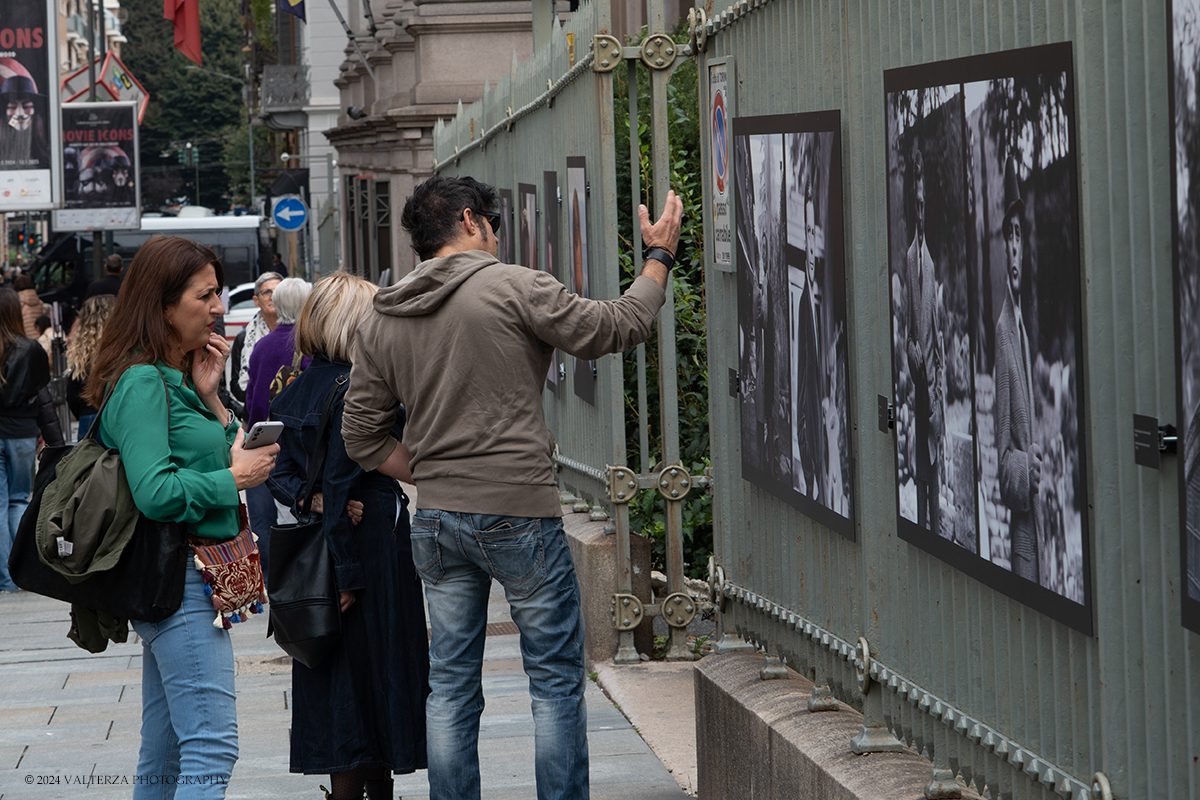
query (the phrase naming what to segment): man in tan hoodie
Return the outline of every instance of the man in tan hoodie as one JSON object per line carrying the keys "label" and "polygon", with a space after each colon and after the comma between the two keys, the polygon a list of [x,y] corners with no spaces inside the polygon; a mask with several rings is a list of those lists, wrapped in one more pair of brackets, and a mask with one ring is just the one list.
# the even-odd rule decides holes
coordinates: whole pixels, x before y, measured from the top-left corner
{"label": "man in tan hoodie", "polygon": [[[481,672],[489,590],[493,577],[504,586],[520,635],[524,667],[530,679],[536,743],[535,768],[539,800],[588,798],[584,639],[578,584],[562,526],[560,501],[551,461],[552,439],[543,416],[541,393],[555,348],[585,360],[624,350],[646,340],[665,297],[679,236],[682,202],[669,191],[662,217],[651,225],[646,206],[638,208],[647,260],[640,276],[616,301],[594,301],[572,294],[550,274],[497,261],[498,193],[471,178],[434,177],[416,188],[404,207],[402,222],[423,262],[399,283],[376,294],[373,311],[358,328],[343,421],[346,450],[364,468],[416,483],[419,495],[412,528],[413,560],[425,584],[432,630],[427,725],[430,800],[479,799],[478,736],[482,707]],[[388,434],[401,403],[408,414],[402,444]]]}

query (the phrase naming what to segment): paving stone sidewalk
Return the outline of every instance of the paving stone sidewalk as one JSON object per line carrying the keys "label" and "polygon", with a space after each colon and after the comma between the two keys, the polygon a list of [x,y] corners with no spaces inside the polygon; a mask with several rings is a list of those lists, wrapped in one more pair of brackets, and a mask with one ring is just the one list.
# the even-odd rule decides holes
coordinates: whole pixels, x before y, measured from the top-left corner
{"label": "paving stone sidewalk", "polygon": [[[67,605],[28,593],[0,594],[0,800],[113,800],[131,797],[140,728],[141,646],[131,630],[129,642],[92,656],[65,638],[69,622]],[[326,778],[289,774],[288,759],[291,696],[290,665],[266,634],[265,616],[234,626],[237,679],[240,755],[226,794],[232,800],[320,800]],[[501,590],[494,584],[484,668],[485,707],[480,744],[483,796],[489,800],[530,800],[536,796],[533,768],[533,729],[526,678],[521,669],[519,646]],[[592,800],[681,800],[688,797],[622,714],[592,682],[587,691]],[[429,797],[425,772],[407,776],[396,776],[396,796],[411,800]]]}

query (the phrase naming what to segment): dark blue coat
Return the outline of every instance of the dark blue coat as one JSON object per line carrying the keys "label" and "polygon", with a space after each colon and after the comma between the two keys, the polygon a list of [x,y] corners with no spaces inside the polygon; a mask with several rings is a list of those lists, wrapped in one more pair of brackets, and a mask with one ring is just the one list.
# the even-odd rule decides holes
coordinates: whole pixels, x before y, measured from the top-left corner
{"label": "dark blue coat", "polygon": [[[290,771],[323,775],[363,767],[384,767],[402,774],[426,766],[425,722],[428,670],[427,637],[420,583],[412,563],[407,500],[398,483],[378,472],[366,473],[347,456],[341,434],[344,390],[337,395],[328,427],[329,446],[316,491],[323,492],[325,538],[334,559],[339,590],[355,592],[356,602],[343,614],[343,635],[338,654],[322,668],[315,670],[294,663]],[[274,498],[295,509],[306,484],[309,456],[316,451],[318,427],[327,396],[339,377],[349,375],[350,365],[317,354],[308,368],[271,403],[271,418],[285,423],[279,457],[268,483]],[[345,515],[346,502],[354,498],[364,503],[363,519],[355,527]],[[392,432],[399,440],[404,420],[401,409]]]}

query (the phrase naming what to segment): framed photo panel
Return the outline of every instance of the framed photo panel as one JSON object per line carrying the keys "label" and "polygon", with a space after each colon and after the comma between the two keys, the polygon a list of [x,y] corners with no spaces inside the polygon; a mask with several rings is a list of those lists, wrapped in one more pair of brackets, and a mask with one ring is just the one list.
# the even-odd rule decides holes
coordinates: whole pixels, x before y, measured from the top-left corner
{"label": "framed photo panel", "polygon": [[1182,622],[1185,627],[1200,634],[1200,192],[1200,108],[1196,96],[1200,68],[1200,0],[1174,0],[1168,3],[1172,34],[1170,53],[1170,98],[1172,129],[1173,260],[1174,264],[1177,391],[1178,462],[1180,494],[1181,576]]}
{"label": "framed photo panel", "polygon": [[501,218],[499,228],[496,232],[498,240],[498,258],[502,263],[511,264],[515,263],[515,243],[513,233],[513,213],[514,209],[513,194],[511,189],[499,189]]}
{"label": "framed photo panel", "polygon": [[742,477],[852,541],[855,537],[847,353],[847,323],[841,185],[840,112],[736,118],[732,120],[735,251],[738,296]]}
{"label": "framed photo panel", "polygon": [[1065,43],[885,71],[889,278],[891,294],[898,530],[901,537],[1006,594],[1085,633],[1092,630],[1082,399],[1081,273],[1072,49]]}
{"label": "framed photo panel", "polygon": [[[564,201],[567,207],[567,226],[570,245],[568,259],[570,270],[570,280],[567,285],[571,291],[585,298],[590,298],[588,251],[587,196],[586,159],[582,157],[568,157],[567,162],[567,189]],[[574,390],[576,395],[590,404],[595,404],[595,363],[575,358],[574,363]]]}
{"label": "framed photo panel", "polygon": [[132,102],[72,103],[62,107],[64,183],[65,209],[52,211],[55,230],[115,230],[140,228],[140,211],[137,104]]}
{"label": "framed photo panel", "polygon": [[54,208],[61,203],[62,140],[59,115],[60,93],[57,26],[58,22],[57,4],[47,0],[0,0],[0,97],[5,115],[0,128],[0,211],[24,211]]}
{"label": "framed photo panel", "polygon": [[517,208],[518,230],[518,246],[519,250],[517,263],[533,269],[538,269],[537,226],[537,190],[534,185],[522,183],[518,185],[518,204]]}
{"label": "framed photo panel", "polygon": [[[560,199],[557,173],[553,171],[543,172],[544,210],[542,215],[545,232],[545,245],[544,258],[541,263],[544,270],[558,279],[558,263],[557,259],[561,257],[558,230]],[[552,356],[551,362],[547,375],[547,387],[556,393],[558,392],[560,376],[559,371],[560,353],[556,350]]]}

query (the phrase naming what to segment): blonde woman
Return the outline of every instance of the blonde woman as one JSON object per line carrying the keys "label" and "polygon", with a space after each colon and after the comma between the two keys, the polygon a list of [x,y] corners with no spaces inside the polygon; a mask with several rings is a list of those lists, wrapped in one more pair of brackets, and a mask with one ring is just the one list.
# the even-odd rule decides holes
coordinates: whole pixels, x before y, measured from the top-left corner
{"label": "blonde woman", "polygon": [[67,351],[67,365],[69,376],[67,391],[67,404],[79,423],[77,437],[80,441],[86,434],[95,418],[97,411],[83,396],[94,357],[99,348],[106,321],[117,300],[116,295],[105,294],[92,297],[84,302],[81,312],[71,331]]}
{"label": "blonde woman", "polygon": [[[290,771],[330,775],[333,800],[359,800],[365,791],[369,800],[392,799],[392,773],[410,773],[426,766],[425,721],[428,669],[427,643],[421,589],[411,556],[407,499],[397,482],[377,471],[365,472],[347,456],[341,433],[344,393],[350,370],[355,333],[363,316],[370,310],[377,287],[362,279],[340,271],[316,283],[296,325],[296,347],[312,359],[311,365],[271,403],[271,418],[285,423],[279,460],[267,484],[278,501],[295,509],[308,477],[308,454],[316,452],[319,420],[331,391],[337,387],[328,429],[328,450],[320,475],[321,494],[314,495],[313,510],[323,514],[325,538],[333,559],[343,615],[343,634],[337,654],[319,670],[294,662]],[[400,408],[391,431],[401,437],[404,411]],[[361,511],[350,518],[349,504]]]}

